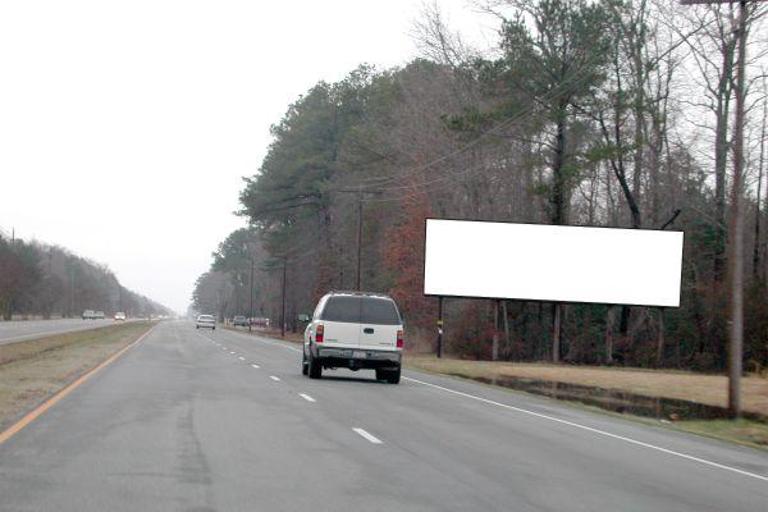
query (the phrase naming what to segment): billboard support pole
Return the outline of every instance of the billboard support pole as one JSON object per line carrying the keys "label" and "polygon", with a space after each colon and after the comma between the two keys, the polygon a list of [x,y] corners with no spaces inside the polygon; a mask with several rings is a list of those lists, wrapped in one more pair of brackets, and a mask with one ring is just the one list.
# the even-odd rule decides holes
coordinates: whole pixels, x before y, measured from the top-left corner
{"label": "billboard support pole", "polygon": [[438,328],[437,347],[437,358],[442,358],[443,332],[443,297],[439,295],[438,300],[438,317],[437,324]]}
{"label": "billboard support pole", "polygon": [[496,299],[494,302],[494,325],[492,343],[492,353],[491,357],[492,361],[497,361],[499,357],[499,342],[500,334],[499,330],[500,306],[500,300]]}

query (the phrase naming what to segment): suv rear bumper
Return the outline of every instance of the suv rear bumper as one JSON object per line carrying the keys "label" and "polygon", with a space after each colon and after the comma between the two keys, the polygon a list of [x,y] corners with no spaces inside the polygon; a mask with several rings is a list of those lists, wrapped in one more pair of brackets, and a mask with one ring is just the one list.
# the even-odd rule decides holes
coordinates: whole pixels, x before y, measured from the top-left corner
{"label": "suv rear bumper", "polygon": [[317,347],[315,357],[320,360],[321,364],[325,367],[344,367],[358,369],[393,368],[401,365],[402,354],[398,351],[386,351],[376,350]]}

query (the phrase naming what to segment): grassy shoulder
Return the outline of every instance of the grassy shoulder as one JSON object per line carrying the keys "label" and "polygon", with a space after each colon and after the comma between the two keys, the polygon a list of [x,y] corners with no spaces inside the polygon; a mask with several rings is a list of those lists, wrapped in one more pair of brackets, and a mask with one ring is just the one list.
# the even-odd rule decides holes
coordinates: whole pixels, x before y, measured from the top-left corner
{"label": "grassy shoulder", "polygon": [[[507,378],[528,379],[580,385],[603,389],[610,389],[650,397],[659,397],[693,402],[722,407],[727,405],[727,377],[716,375],[703,375],[690,372],[600,367],[569,366],[546,364],[475,361],[445,358],[439,359],[431,355],[420,355],[408,354],[404,359],[404,366],[428,372],[474,379],[490,380]],[[663,423],[643,417],[642,420],[675,429],[755,447],[768,448],[768,424],[749,420],[688,420]],[[768,379],[756,376],[743,378],[742,398],[745,410],[768,416]]]}
{"label": "grassy shoulder", "polygon": [[21,416],[83,374],[138,338],[153,325],[148,322],[131,322],[91,330],[54,335],[32,340],[0,345],[0,432],[6,428]]}
{"label": "grassy shoulder", "polygon": [[[431,355],[410,355],[406,355],[406,365],[414,368],[437,373],[464,375],[471,378],[480,377],[511,377],[559,382],[626,391],[634,394],[683,400],[721,407],[727,407],[727,377],[720,375],[697,374],[692,372],[630,368],[555,365],[549,364],[476,361],[445,358],[439,359]],[[768,416],[768,379],[756,376],[749,376],[742,379],[743,403],[745,410]]]}
{"label": "grassy shoulder", "polygon": [[680,430],[717,439],[768,450],[768,424],[750,420],[742,419],[738,420],[706,420],[684,421],[676,422],[670,427]]}

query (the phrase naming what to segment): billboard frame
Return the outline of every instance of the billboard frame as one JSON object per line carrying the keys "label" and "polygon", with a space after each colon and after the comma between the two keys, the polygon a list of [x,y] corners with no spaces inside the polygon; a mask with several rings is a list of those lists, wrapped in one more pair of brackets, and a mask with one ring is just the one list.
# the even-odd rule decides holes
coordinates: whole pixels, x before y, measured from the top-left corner
{"label": "billboard frame", "polygon": [[647,228],[624,228],[608,226],[576,225],[548,224],[529,222],[520,222],[493,220],[452,218],[428,216],[424,221],[424,241],[423,245],[424,263],[422,270],[422,282],[426,283],[427,226],[429,220],[436,220],[470,222],[542,226],[552,226],[570,228],[592,228],[614,230],[630,230],[660,232],[659,231],[678,233],[682,234],[682,249],[680,271],[680,286],[678,298],[678,306],[667,306],[632,303],[615,303],[571,300],[567,301],[557,300],[512,298],[498,297],[422,293],[426,297],[485,300],[504,300],[548,304],[577,304],[611,306],[644,307],[650,308],[673,309],[679,308],[682,303],[682,288],[684,264],[685,232],[681,230],[651,229]]}

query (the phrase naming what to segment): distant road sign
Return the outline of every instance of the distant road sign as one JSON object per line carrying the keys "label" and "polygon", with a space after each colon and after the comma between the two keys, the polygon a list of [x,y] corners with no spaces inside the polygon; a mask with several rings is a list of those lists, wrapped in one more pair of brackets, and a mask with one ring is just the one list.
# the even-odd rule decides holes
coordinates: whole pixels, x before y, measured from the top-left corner
{"label": "distant road sign", "polygon": [[679,307],[683,243],[683,232],[650,230],[543,225],[437,219],[426,219],[424,295],[616,304]]}

